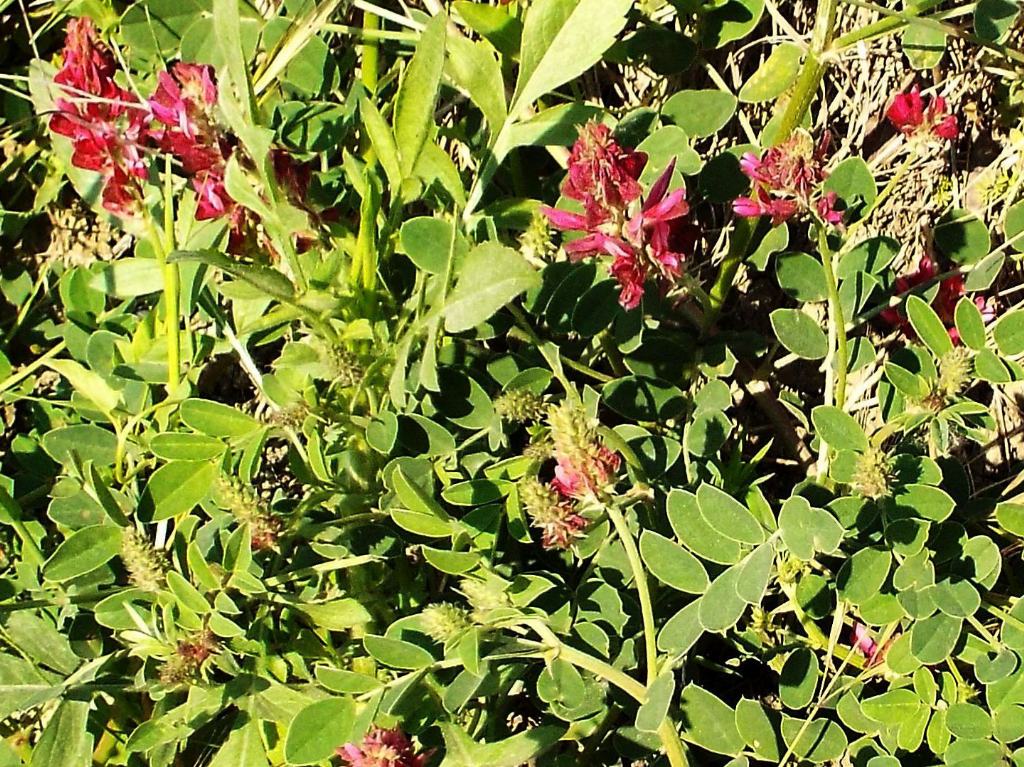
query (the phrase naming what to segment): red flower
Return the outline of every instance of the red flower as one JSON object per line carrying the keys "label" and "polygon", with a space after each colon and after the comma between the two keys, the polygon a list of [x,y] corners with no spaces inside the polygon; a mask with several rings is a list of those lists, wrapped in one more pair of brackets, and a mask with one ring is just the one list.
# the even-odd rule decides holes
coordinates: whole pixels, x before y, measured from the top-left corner
{"label": "red flower", "polygon": [[595,219],[603,219],[612,211],[624,209],[628,204],[639,198],[642,189],[637,181],[648,159],[644,153],[624,149],[612,138],[608,126],[592,121],[582,128],[570,154],[568,175],[561,190],[565,196],[583,203],[589,216]]}
{"label": "red flower", "polygon": [[939,96],[932,97],[927,105],[921,95],[919,86],[915,85],[910,92],[898,94],[893,100],[886,113],[887,118],[898,130],[908,136],[930,134],[946,140],[955,140],[960,133],[956,116],[948,113],[945,100]]}
{"label": "red flower", "polygon": [[425,767],[429,754],[417,754],[414,746],[408,737],[399,729],[386,729],[374,727],[362,740],[359,744],[347,743],[336,750],[346,767]]}
{"label": "red flower", "polygon": [[171,74],[165,71],[158,74],[158,87],[148,103],[155,118],[189,138],[195,139],[202,131],[207,129],[210,121],[210,108],[217,103],[217,89],[211,66],[177,62],[172,68]]}
{"label": "red flower", "polygon": [[[954,275],[942,280],[931,306],[947,328],[951,339],[956,343],[960,342],[959,333],[955,326],[955,308],[961,298],[967,294],[963,275]],[[935,261],[926,253],[921,259],[917,271],[897,278],[894,287],[894,295],[901,295],[933,279],[938,272]],[[897,327],[910,338],[916,337],[909,320],[898,311],[897,307],[890,306],[884,309],[880,316],[888,323]],[[981,296],[972,299],[981,312],[986,323],[994,321],[997,310],[991,300]]]}
{"label": "red flower", "polygon": [[817,190],[827,177],[825,165],[832,136],[826,132],[816,146],[810,135],[804,131],[796,131],[785,143],[768,149],[761,157],[749,152],[740,158],[740,168],[753,182],[751,193],[733,201],[734,214],[744,217],[771,217],[773,227],[781,224],[803,210],[812,210],[828,223],[838,226],[842,221],[842,213],[834,208],[838,197],[833,192],[815,197]]}
{"label": "red flower", "polygon": [[[565,250],[573,260],[604,255],[614,258],[609,271],[621,285],[620,304],[627,309],[634,309],[642,300],[646,279],[653,274],[664,291],[682,272],[682,263],[697,243],[697,230],[682,219],[689,213],[685,187],[668,192],[674,170],[674,161],[652,185],[642,205],[630,215],[630,209],[640,196],[640,187],[636,180],[646,159],[642,154],[623,150],[609,138],[606,126],[592,124],[583,131],[574,149],[568,179],[563,189],[567,195],[584,202],[584,213],[576,213],[542,206],[542,211],[554,227],[561,230],[586,232],[584,236],[565,244]],[[584,191],[583,183],[593,183],[589,191]]]}
{"label": "red flower", "polygon": [[138,180],[148,177],[143,148],[149,137],[145,112],[136,98],[113,81],[117,68],[113,54],[99,39],[90,19],[71,19],[68,24],[62,66],[53,80],[68,97],[56,99],[57,113],[52,116],[48,126],[56,133],[72,140],[72,165],[97,172],[106,177],[102,197],[104,207],[117,215],[126,216],[136,212],[142,195]]}

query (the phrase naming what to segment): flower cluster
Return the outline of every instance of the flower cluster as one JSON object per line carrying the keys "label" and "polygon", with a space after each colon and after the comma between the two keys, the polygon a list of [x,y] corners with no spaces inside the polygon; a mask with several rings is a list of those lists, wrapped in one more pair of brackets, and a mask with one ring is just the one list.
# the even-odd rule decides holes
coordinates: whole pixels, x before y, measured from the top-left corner
{"label": "flower cluster", "polygon": [[600,442],[594,425],[579,408],[573,406],[567,401],[549,408],[548,419],[556,462],[555,475],[551,485],[559,494],[568,499],[583,500],[601,495],[621,465],[621,457]]}
{"label": "flower cluster", "polygon": [[958,118],[948,112],[945,100],[940,96],[933,96],[926,105],[920,91],[919,86],[915,85],[910,92],[898,94],[893,100],[886,113],[887,118],[896,129],[908,136],[930,136],[953,141],[959,136]]}
{"label": "flower cluster", "polygon": [[133,586],[147,592],[159,592],[165,584],[165,574],[168,568],[168,559],[165,552],[155,549],[148,538],[134,528],[126,528],[122,537],[121,558],[128,573],[129,579]]}
{"label": "flower cluster", "polygon": [[600,498],[607,493],[621,464],[621,457],[601,443],[593,424],[580,409],[567,401],[548,409],[548,422],[552,454],[555,461],[554,476],[547,485],[532,477],[520,483],[520,497],[533,525],[541,530],[542,544],[547,548],[567,549],[585,533],[588,523],[579,510],[579,505]]}
{"label": "flower cluster", "polygon": [[[91,20],[84,18],[69,21],[62,66],[54,80],[63,95],[56,99],[57,112],[50,120],[50,129],[71,139],[73,146],[72,165],[100,173],[104,178],[102,200],[105,208],[118,216],[131,217],[140,213],[143,196],[142,182],[149,177],[148,158],[157,152],[172,155],[196,192],[196,220],[230,219],[229,252],[238,253],[257,248],[266,249],[267,243],[260,237],[255,214],[236,204],[225,189],[225,170],[237,144],[236,138],[222,127],[217,117],[218,87],[212,67],[180,61],[157,75],[157,88],[148,100],[140,99],[114,82],[118,69],[112,52],[100,39]],[[276,179],[290,202],[302,206],[310,184],[310,168],[298,162],[286,151],[276,148],[269,155]],[[303,247],[303,234],[298,233],[299,247]]]}
{"label": "flower cluster", "polygon": [[178,159],[185,174],[189,176],[197,197],[196,219],[203,220],[218,218],[231,212],[235,205],[224,189],[224,172],[233,147],[230,139],[219,127],[213,113],[216,105],[218,93],[213,71],[209,66],[178,62],[167,72],[158,73],[158,88],[148,103],[153,117],[162,125],[153,131],[153,137],[158,147]]}
{"label": "flower cluster", "polygon": [[173,654],[165,663],[160,674],[161,682],[168,686],[175,686],[191,682],[199,676],[203,669],[204,664],[221,648],[213,633],[208,629],[204,629],[193,636],[178,643]]}
{"label": "flower cluster", "polygon": [[582,204],[583,214],[547,207],[540,208],[553,226],[559,230],[583,233],[581,237],[566,244],[565,251],[575,260],[588,257],[612,256],[610,271],[621,287],[620,302],[627,309],[635,308],[641,301],[647,279],[653,276],[665,292],[681,274],[683,262],[692,250],[696,241],[695,228],[684,220],[689,212],[685,187],[669,191],[674,165],[670,165],[651,187],[645,199],[640,200],[643,190],[638,179],[647,162],[646,154],[621,147],[612,137],[607,125],[591,122],[582,128],[570,154],[568,174],[562,188],[563,195]]}
{"label": "flower cluster", "polygon": [[[967,293],[963,275],[953,275],[941,281],[938,291],[931,305],[947,328],[950,336],[954,343],[960,343],[959,333],[955,325],[955,309],[958,302]],[[925,254],[921,259],[916,271],[896,279],[894,291],[895,295],[901,295],[935,278],[938,272],[936,264],[930,255]],[[908,319],[898,311],[897,307],[888,307],[882,311],[881,316],[888,323],[899,328],[909,338],[916,337]],[[996,308],[992,299],[977,296],[972,299],[980,311],[986,324],[992,321],[996,318]]]}
{"label": "flower cluster", "polygon": [[56,99],[56,111],[48,124],[52,131],[70,139],[73,147],[72,162],[74,166],[100,173],[104,178],[102,201],[105,208],[118,215],[129,216],[136,211],[142,197],[141,181],[149,176],[145,158],[145,145],[147,141],[148,110],[132,93],[119,86],[114,79],[117,69],[113,53],[99,39],[91,19],[82,18],[69,21],[63,56],[63,65],[54,78],[63,95]]}
{"label": "flower cluster", "polygon": [[827,131],[817,145],[807,131],[797,130],[786,141],[765,151],[761,157],[751,152],[744,154],[740,162],[741,169],[753,183],[750,195],[736,199],[733,204],[734,213],[744,217],[770,217],[774,227],[803,211],[814,211],[823,221],[835,225],[842,224],[842,213],[836,209],[837,195],[833,192],[821,194],[819,188],[828,175],[825,169],[831,137]]}
{"label": "flower cluster", "polygon": [[365,735],[359,744],[347,743],[336,750],[346,767],[424,767],[431,753],[418,753],[411,740],[399,729],[387,729],[375,727]]}

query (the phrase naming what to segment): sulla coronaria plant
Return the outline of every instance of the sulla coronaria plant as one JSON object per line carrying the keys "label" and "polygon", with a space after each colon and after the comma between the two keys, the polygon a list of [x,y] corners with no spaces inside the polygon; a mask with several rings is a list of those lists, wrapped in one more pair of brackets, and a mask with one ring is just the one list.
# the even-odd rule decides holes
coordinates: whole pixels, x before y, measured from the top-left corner
{"label": "sulla coronaria plant", "polygon": [[1019,305],[1024,202],[1021,11],[1015,2],[695,0],[317,0],[246,4],[223,0],[97,1],[20,6],[3,60],[5,100],[0,238],[13,257],[0,278],[0,710],[4,716],[0,765],[167,767],[484,767],[1024,764],[1024,606],[1022,602],[1024,310]]}

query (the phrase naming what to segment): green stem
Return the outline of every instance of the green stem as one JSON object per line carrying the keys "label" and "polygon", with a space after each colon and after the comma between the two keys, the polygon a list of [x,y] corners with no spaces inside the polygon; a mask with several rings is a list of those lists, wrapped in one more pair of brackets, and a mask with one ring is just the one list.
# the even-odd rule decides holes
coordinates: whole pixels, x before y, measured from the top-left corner
{"label": "green stem", "polygon": [[[631,677],[607,663],[561,642],[548,626],[538,621],[529,621],[528,625],[557,652],[559,657],[571,664],[589,672],[624,691],[641,704],[646,700],[647,689]],[[689,763],[675,725],[670,717],[666,717],[658,728],[658,735],[669,761],[670,767],[688,767]]]}
{"label": "green stem", "polygon": [[708,305],[704,323],[705,331],[709,330],[717,320],[734,283],[740,265],[745,257],[758,220],[750,218],[739,218],[735,220],[731,235],[729,249],[719,268],[716,279],[709,292]]}
{"label": "green stem", "polygon": [[634,583],[640,603],[643,626],[648,686],[656,679],[658,672],[655,621],[646,572],[633,536],[621,511],[612,504],[607,504],[606,510],[610,519],[623,546],[633,575]]}
{"label": "green stem", "polygon": [[835,39],[834,50],[841,50],[856,44],[862,41],[900,30],[921,14],[941,4],[942,0],[921,0],[917,4],[901,12],[894,12],[889,16],[840,36]]}
{"label": "green stem", "polygon": [[167,258],[168,250],[163,237],[151,220],[147,218],[148,238],[154,250],[163,278],[165,313],[165,330],[167,338],[167,394],[172,397],[179,384],[180,364],[180,320],[178,315],[179,309],[179,277],[177,264],[168,262]]}
{"label": "green stem", "polygon": [[823,227],[819,227],[819,248],[825,275],[829,312],[829,335],[835,338],[835,344],[830,343],[830,352],[835,351],[834,355],[830,353],[827,365],[835,367],[834,404],[842,410],[845,404],[849,359],[847,330],[834,267],[835,253],[829,248]]}
{"label": "green stem", "polygon": [[380,30],[380,17],[364,9],[362,29],[365,41],[361,47],[361,81],[372,98],[377,92],[379,76],[379,39],[376,33]]}

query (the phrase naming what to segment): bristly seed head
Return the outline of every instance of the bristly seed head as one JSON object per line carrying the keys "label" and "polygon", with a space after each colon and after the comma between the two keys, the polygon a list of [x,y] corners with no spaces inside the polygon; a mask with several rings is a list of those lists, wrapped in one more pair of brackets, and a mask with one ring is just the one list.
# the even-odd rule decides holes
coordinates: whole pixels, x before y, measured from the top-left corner
{"label": "bristly seed head", "polygon": [[892,480],[892,463],[891,458],[878,448],[871,446],[858,457],[853,479],[851,483],[852,488],[862,497],[874,500],[888,496],[890,491]]}
{"label": "bristly seed head", "polygon": [[450,603],[441,603],[426,607],[421,614],[422,625],[426,634],[438,642],[448,642],[461,636],[471,625],[468,611]]}
{"label": "bristly seed head", "polygon": [[133,586],[147,592],[158,592],[165,586],[165,574],[168,568],[168,561],[165,552],[157,550],[144,535],[134,528],[126,528],[122,536],[121,558],[129,575],[129,579]]}
{"label": "bristly seed head", "polygon": [[540,420],[544,416],[545,406],[542,398],[525,388],[516,388],[505,391],[494,400],[494,410],[502,419],[515,423],[523,423]]}
{"label": "bristly seed head", "polygon": [[970,383],[973,370],[972,357],[971,352],[962,346],[956,346],[939,360],[939,375],[936,387],[936,392],[947,401],[953,399]]}

